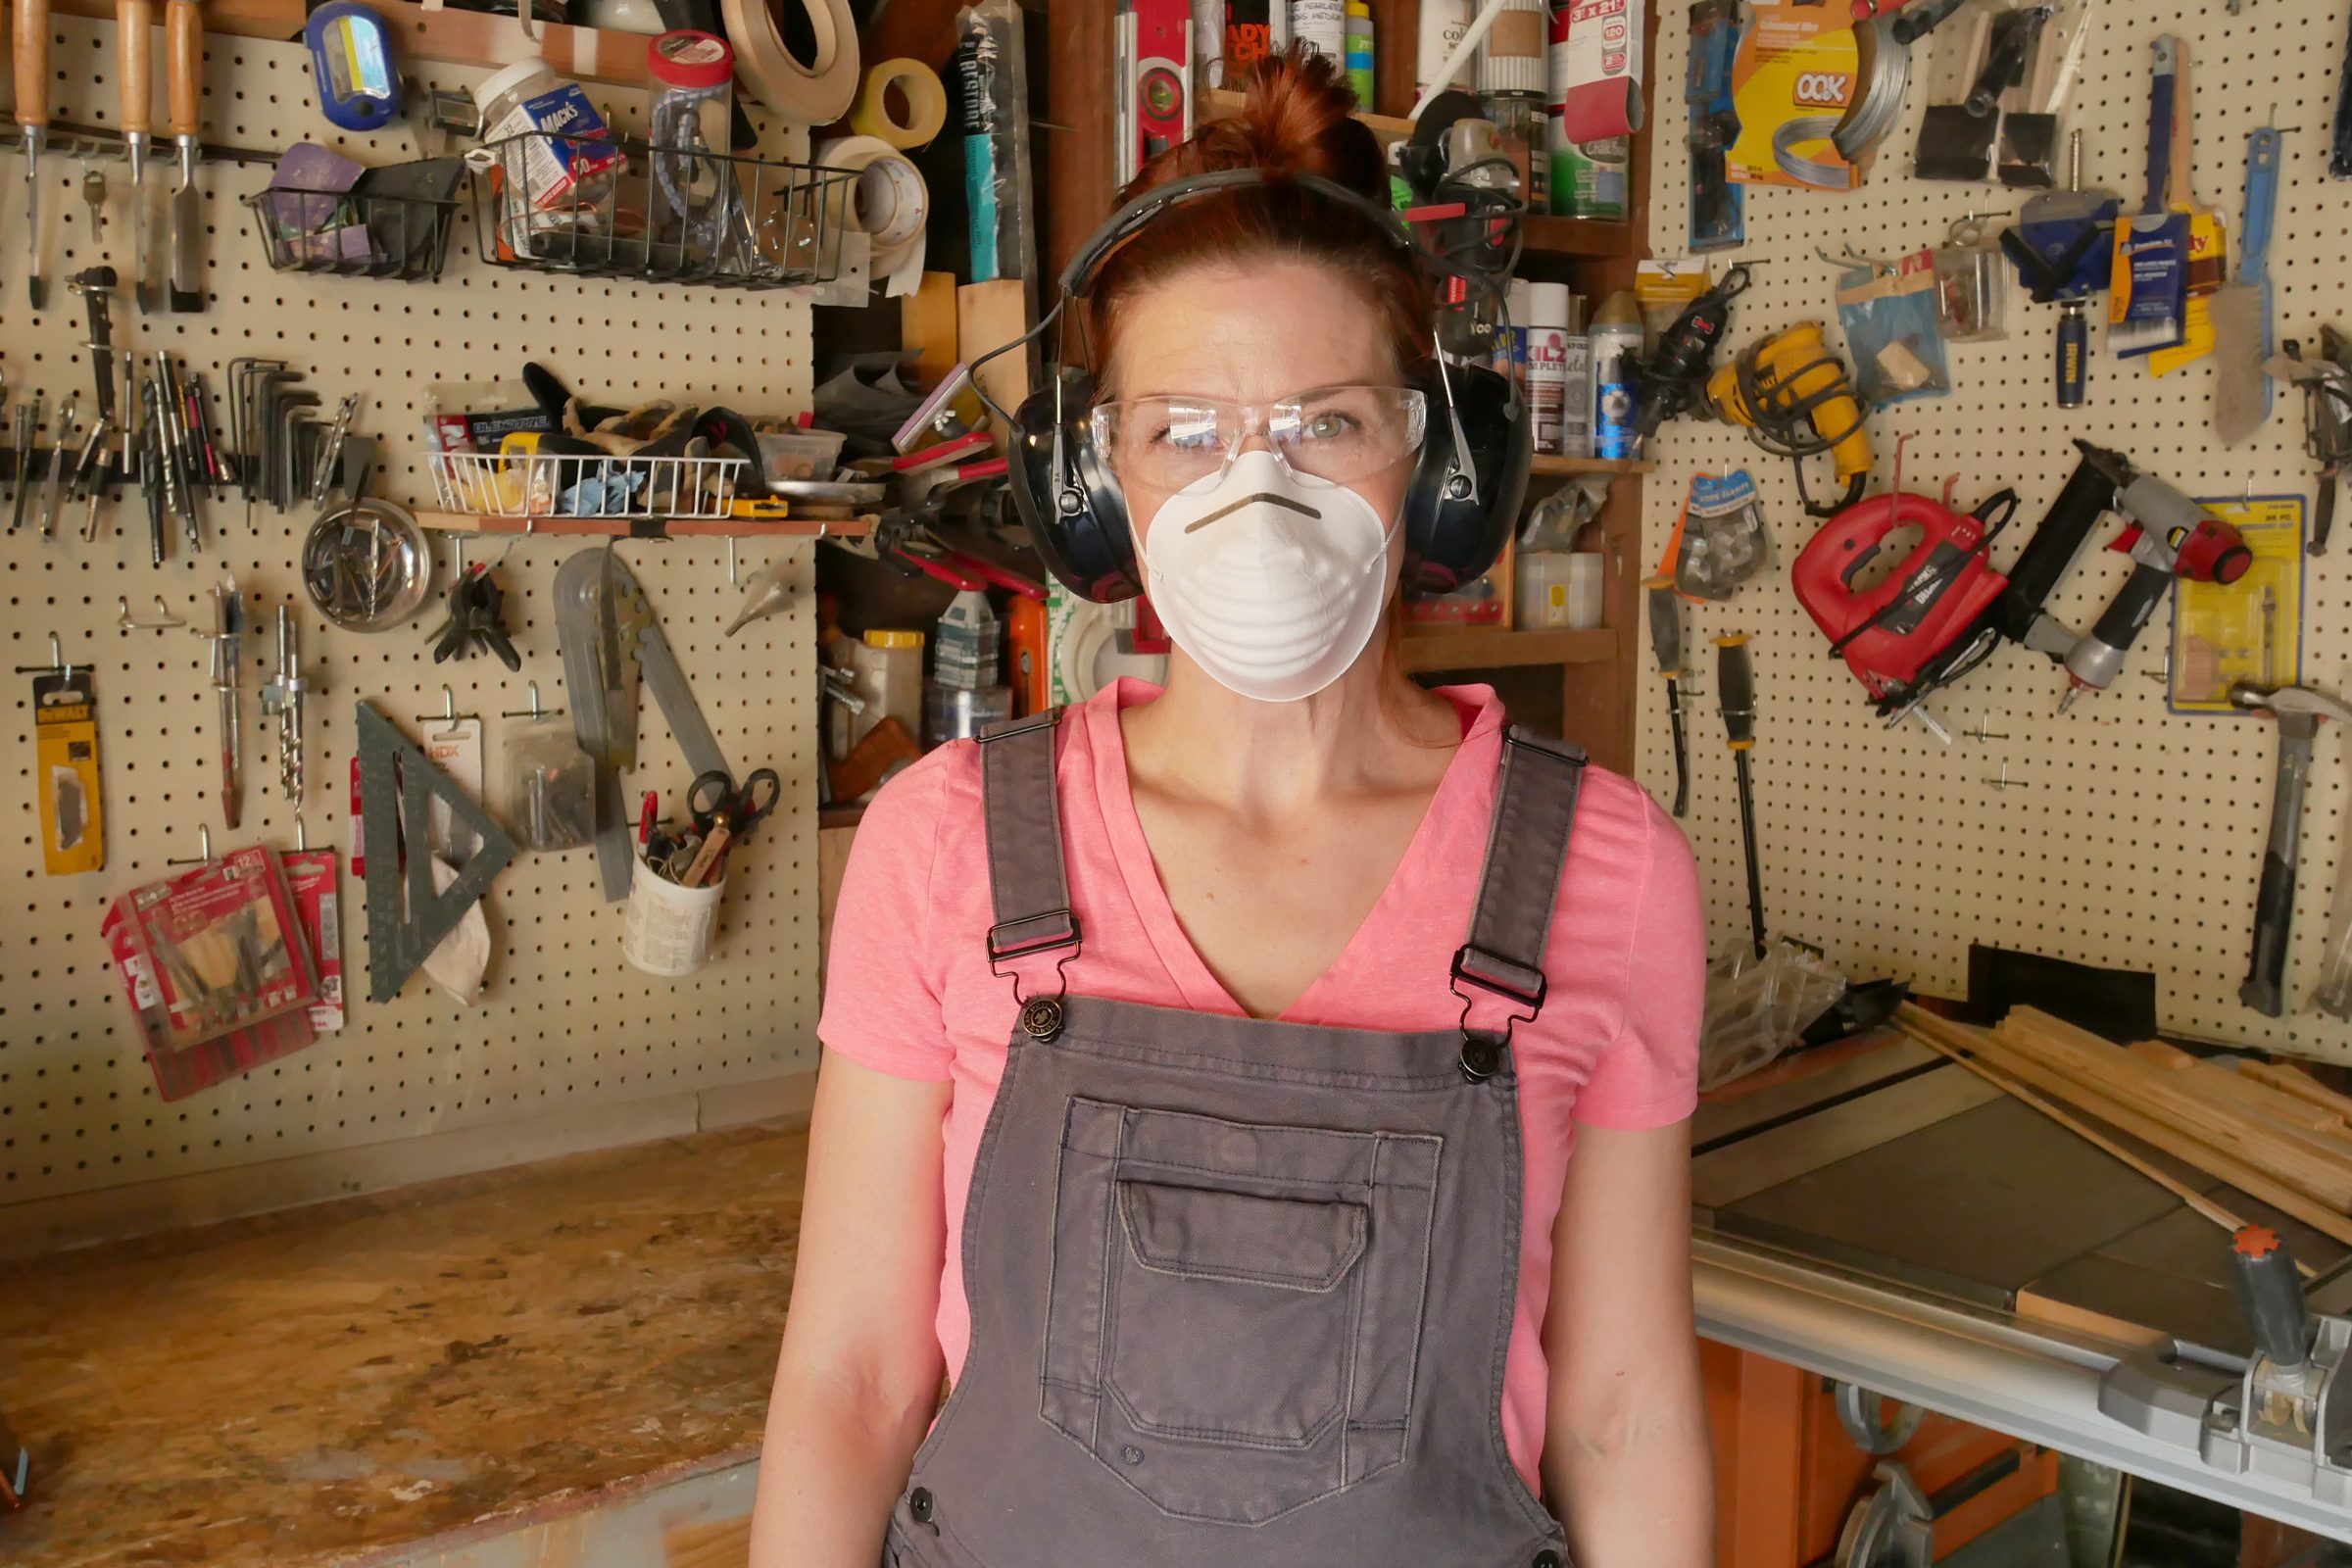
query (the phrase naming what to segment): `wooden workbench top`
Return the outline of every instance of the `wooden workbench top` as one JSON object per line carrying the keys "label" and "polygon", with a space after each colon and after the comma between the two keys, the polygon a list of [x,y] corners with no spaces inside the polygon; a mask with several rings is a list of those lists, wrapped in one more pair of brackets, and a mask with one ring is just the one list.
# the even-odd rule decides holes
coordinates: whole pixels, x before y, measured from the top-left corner
{"label": "wooden workbench top", "polygon": [[317,1568],[395,1557],[421,1542],[488,1533],[751,1456],[758,1446],[792,1275],[806,1153],[805,1133],[753,1127],[637,1146],[33,1261],[0,1279],[0,1404],[35,1457],[28,1507],[0,1517],[0,1560],[15,1568],[204,1564],[210,1568]]}

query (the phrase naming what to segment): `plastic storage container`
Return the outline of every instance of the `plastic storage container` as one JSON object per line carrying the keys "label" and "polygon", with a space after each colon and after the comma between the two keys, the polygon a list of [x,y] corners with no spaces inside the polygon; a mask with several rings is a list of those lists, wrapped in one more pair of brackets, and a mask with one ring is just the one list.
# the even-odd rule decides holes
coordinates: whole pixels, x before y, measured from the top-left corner
{"label": "plastic storage container", "polygon": [[909,738],[918,741],[923,732],[924,669],[924,634],[914,631],[872,628],[851,647],[849,667],[857,694],[866,703],[865,712],[851,714],[848,740],[852,749],[885,716],[897,719]]}
{"label": "plastic storage container", "polygon": [[528,59],[500,70],[474,87],[474,100],[481,117],[481,141],[497,150],[493,177],[499,192],[498,243],[513,255],[530,255],[534,234],[569,227],[578,212],[594,213],[610,194],[621,158],[619,150],[602,142],[609,128],[580,85],[559,77],[543,61]]}

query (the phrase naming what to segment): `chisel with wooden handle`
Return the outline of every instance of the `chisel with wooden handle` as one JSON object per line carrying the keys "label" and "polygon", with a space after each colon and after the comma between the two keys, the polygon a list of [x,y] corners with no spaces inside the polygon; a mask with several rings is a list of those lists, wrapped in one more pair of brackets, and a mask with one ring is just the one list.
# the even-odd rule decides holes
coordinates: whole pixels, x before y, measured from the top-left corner
{"label": "chisel with wooden handle", "polygon": [[49,119],[49,56],[51,29],[48,0],[16,0],[14,23],[14,56],[15,119],[21,129],[25,166],[26,207],[24,220],[29,252],[28,296],[33,311],[43,309],[45,299],[39,220],[40,156],[44,149]]}
{"label": "chisel with wooden handle", "polygon": [[129,175],[134,248],[132,281],[137,308],[142,314],[153,310],[154,297],[147,273],[152,220],[143,181],[150,148],[152,89],[153,0],[117,0],[119,83],[121,98],[120,121],[126,152]]}
{"label": "chisel with wooden handle", "polygon": [[170,129],[175,141],[179,180],[172,196],[168,294],[169,308],[174,312],[198,312],[205,307],[199,251],[203,225],[201,193],[196,183],[200,125],[202,44],[201,13],[195,0],[167,0],[165,19],[167,92]]}

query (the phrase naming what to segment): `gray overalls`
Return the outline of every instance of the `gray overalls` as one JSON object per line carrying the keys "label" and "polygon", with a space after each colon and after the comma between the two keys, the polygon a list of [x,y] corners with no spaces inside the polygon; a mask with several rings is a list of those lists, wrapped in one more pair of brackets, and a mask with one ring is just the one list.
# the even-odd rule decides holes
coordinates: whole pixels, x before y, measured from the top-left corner
{"label": "gray overalls", "polygon": [[[1545,938],[1577,802],[1583,753],[1513,732],[1507,736],[1479,906],[1452,968],[1465,1027],[1410,1034],[1307,1026],[1062,995],[1027,997],[976,1157],[960,1247],[972,1327],[967,1362],[892,1512],[885,1568],[1562,1568],[1564,1537],[1508,1460],[1498,1411],[1518,1276],[1522,1157],[1508,1028],[1542,1006]],[[992,967],[1041,956],[1052,978],[1080,944],[1065,882],[1054,783],[1055,716],[1047,712],[983,739],[984,808],[993,895]],[[1511,1005],[1497,1032],[1472,1028],[1466,981]]]}

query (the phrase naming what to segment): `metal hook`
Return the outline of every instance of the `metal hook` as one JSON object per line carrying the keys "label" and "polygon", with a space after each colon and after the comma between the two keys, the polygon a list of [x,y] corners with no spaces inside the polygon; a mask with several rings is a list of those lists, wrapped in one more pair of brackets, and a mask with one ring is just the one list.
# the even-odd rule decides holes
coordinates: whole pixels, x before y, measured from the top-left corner
{"label": "metal hook", "polygon": [[200,856],[194,858],[168,858],[165,863],[171,865],[211,864],[214,858],[211,846],[209,824],[200,824],[198,829],[200,849]]}
{"label": "metal hook", "polygon": [[153,599],[161,619],[144,622],[135,619],[128,608],[126,597],[118,596],[118,628],[123,630],[167,630],[186,626],[186,621],[170,612],[164,597],[157,594]]}
{"label": "metal hook", "polygon": [[60,635],[53,631],[47,634],[51,660],[48,665],[15,666],[16,673],[38,673],[57,674],[70,679],[74,667],[63,660]]}
{"label": "metal hook", "polygon": [[565,711],[562,708],[552,709],[542,709],[537,681],[533,680],[527,683],[530,705],[527,710],[503,711],[501,717],[528,717],[534,719],[558,715]]}
{"label": "metal hook", "polygon": [[[454,693],[449,685],[443,683],[444,707],[442,712],[413,715],[416,722],[421,722],[437,718],[442,720],[453,729],[462,720],[479,717],[471,713],[460,713],[455,707]],[[444,730],[441,735],[446,736],[451,730]]]}
{"label": "metal hook", "polygon": [[739,586],[735,536],[730,534],[726,536],[726,564],[728,585],[732,588]]}

